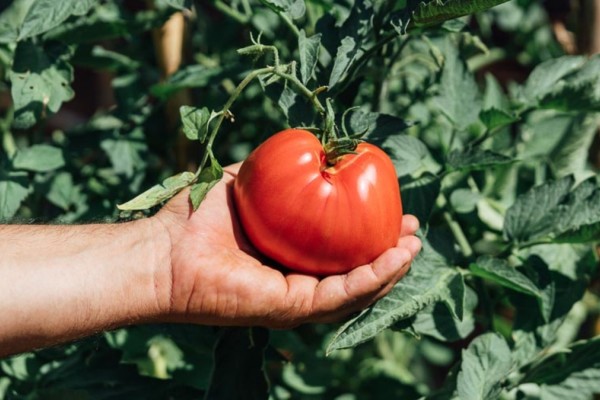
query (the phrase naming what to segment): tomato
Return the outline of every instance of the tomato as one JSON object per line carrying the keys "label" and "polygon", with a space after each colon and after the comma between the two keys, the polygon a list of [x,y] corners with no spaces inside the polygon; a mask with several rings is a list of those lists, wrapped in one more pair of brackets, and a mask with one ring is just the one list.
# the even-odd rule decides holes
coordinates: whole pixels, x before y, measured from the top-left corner
{"label": "tomato", "polygon": [[288,129],[272,136],[262,144],[244,161],[234,182],[234,200],[243,229],[250,241],[261,253],[293,270],[316,275],[327,275],[347,272],[356,267],[371,262],[388,248],[395,246],[399,238],[402,216],[402,208],[398,181],[392,161],[380,148],[368,143],[359,143],[355,150],[356,154],[344,154],[332,167],[327,163],[325,151],[316,136],[306,130]]}

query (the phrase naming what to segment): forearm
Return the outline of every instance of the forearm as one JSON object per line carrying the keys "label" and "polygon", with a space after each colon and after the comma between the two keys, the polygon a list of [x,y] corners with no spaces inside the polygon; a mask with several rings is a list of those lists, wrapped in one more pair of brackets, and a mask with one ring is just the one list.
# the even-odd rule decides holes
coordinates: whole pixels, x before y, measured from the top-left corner
{"label": "forearm", "polygon": [[150,320],[166,305],[158,303],[157,292],[171,289],[156,287],[157,282],[166,282],[156,274],[164,273],[159,264],[167,262],[168,252],[162,246],[159,229],[153,229],[156,221],[145,220],[122,224],[63,226],[0,226],[0,340],[0,356],[7,355],[71,340],[119,326]]}

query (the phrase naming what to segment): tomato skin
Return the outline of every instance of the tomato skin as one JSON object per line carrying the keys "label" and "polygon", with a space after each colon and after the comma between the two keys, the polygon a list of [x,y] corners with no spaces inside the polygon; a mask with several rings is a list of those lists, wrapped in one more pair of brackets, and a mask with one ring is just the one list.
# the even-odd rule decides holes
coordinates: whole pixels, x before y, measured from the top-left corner
{"label": "tomato skin", "polygon": [[293,270],[314,275],[329,275],[347,272],[356,267],[371,262],[387,249],[395,246],[399,238],[402,218],[402,207],[398,182],[394,167],[388,156],[376,146],[363,142],[354,150],[359,154],[346,154],[332,167],[327,165],[323,148],[319,140],[310,132],[297,129],[288,129],[272,136],[262,144],[244,161],[234,182],[234,199],[242,226],[250,241],[261,253]]}

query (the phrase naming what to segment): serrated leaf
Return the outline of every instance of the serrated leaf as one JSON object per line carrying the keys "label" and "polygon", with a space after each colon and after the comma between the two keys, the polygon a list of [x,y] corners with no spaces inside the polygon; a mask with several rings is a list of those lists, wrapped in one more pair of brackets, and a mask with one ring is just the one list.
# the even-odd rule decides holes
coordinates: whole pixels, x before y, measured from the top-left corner
{"label": "serrated leaf", "polygon": [[269,331],[263,328],[224,328],[221,333],[216,345],[214,355],[214,365],[210,385],[205,396],[205,400],[222,399],[260,400],[269,398],[269,388],[265,373],[264,360],[264,352],[268,345]]}
{"label": "serrated leaf", "polygon": [[315,109],[309,101],[307,101],[305,97],[300,95],[286,83],[277,82],[266,87],[265,88],[265,92],[270,99],[275,102],[285,116],[289,126],[313,126],[316,115]]}
{"label": "serrated leaf", "polygon": [[22,40],[46,32],[59,25],[72,15],[82,16],[86,14],[93,5],[97,3],[97,0],[63,0],[59,1],[51,0],[36,0],[29,9],[20,28],[18,40]]}
{"label": "serrated leaf", "polygon": [[210,122],[219,115],[219,114],[205,107],[199,108],[188,106],[180,106],[180,114],[184,133],[189,140],[198,140],[202,143],[205,141],[210,129]]}
{"label": "serrated leaf", "polygon": [[192,183],[196,178],[194,173],[186,171],[166,179],[160,184],[156,185],[129,201],[123,204],[116,206],[121,210],[145,210],[160,204],[165,201],[171,198],[181,190]]}
{"label": "serrated leaf", "polygon": [[600,394],[600,336],[591,339],[577,342],[564,351],[551,355],[527,372],[524,382],[534,382],[541,386],[543,399],[589,399],[595,394]]}
{"label": "serrated leaf", "polygon": [[52,181],[51,185],[46,197],[50,202],[66,211],[73,205],[81,204],[84,203],[85,197],[81,191],[81,187],[73,182],[72,175],[66,172],[63,172],[56,175]]}
{"label": "serrated leaf", "polygon": [[266,6],[277,12],[285,12],[290,15],[294,19],[298,19],[303,17],[306,11],[306,8],[304,0],[259,0]]}
{"label": "serrated leaf", "polygon": [[510,266],[505,260],[498,259],[486,256],[478,258],[476,262],[470,264],[469,268],[474,275],[516,291],[541,299],[542,293],[529,278],[515,268]]}
{"label": "serrated leaf", "polygon": [[26,172],[7,172],[0,169],[0,220],[6,220],[13,217],[18,210],[22,202],[26,199],[30,192],[28,177]]}
{"label": "serrated leaf", "polygon": [[45,172],[57,169],[65,165],[64,157],[61,149],[53,146],[41,144],[18,150],[12,161],[13,168],[18,169],[22,169],[37,172]]}
{"label": "serrated leaf", "polygon": [[588,60],[577,69],[572,71],[552,87],[550,92],[546,93],[539,101],[541,107],[555,109],[563,111],[573,111],[577,112],[590,111],[600,111],[600,77],[597,72],[600,67],[600,55],[595,55]]}
{"label": "serrated leaf", "polygon": [[533,188],[528,192],[519,197],[515,203],[507,211],[505,219],[504,232],[506,238],[519,243],[535,240],[545,240],[565,242],[579,242],[583,239],[596,240],[598,231],[597,225],[600,221],[600,189],[594,177],[590,178],[573,189],[574,180],[571,175]]}
{"label": "serrated leaf", "polygon": [[474,339],[466,350],[462,350],[462,359],[460,371],[457,380],[457,391],[461,400],[493,400],[498,398],[501,393],[502,388],[502,384],[508,375],[513,365],[510,348],[504,339],[496,333],[486,333]]}
{"label": "serrated leaf", "polygon": [[197,210],[201,203],[205,198],[208,193],[223,177],[223,169],[211,152],[210,155],[210,164],[204,167],[201,171],[195,184],[191,187],[190,198],[194,210]]}
{"label": "serrated leaf", "polygon": [[426,167],[426,161],[432,156],[423,142],[416,138],[408,135],[394,135],[389,137],[383,142],[382,147],[390,157],[394,165],[398,177],[409,175],[414,172]]}
{"label": "serrated leaf", "polygon": [[322,34],[316,34],[307,39],[305,30],[301,30],[298,40],[298,45],[300,60],[300,72],[302,83],[306,84],[311,78],[314,72],[318,60]]}
{"label": "serrated leaf", "polygon": [[489,150],[482,150],[478,148],[469,148],[462,150],[453,150],[448,154],[447,165],[449,170],[456,170],[465,171],[476,170],[494,166],[506,164],[514,161],[512,158]]}
{"label": "serrated leaf", "polygon": [[436,0],[432,0],[425,2],[421,2],[419,7],[413,13],[411,26],[420,28],[435,25],[448,20],[480,12],[509,1],[510,0],[448,0],[444,1]]}
{"label": "serrated leaf", "polygon": [[17,41],[18,31],[22,23],[26,16],[29,9],[35,0],[15,0],[10,2],[4,2],[5,4],[0,13],[0,43],[4,43],[9,44]]}
{"label": "serrated leaf", "polygon": [[411,179],[406,183],[401,183],[400,185],[403,209],[404,213],[415,215],[419,219],[420,225],[425,227],[435,207],[435,202],[440,192],[441,186],[441,182],[438,176],[430,173],[426,173],[417,179]]}
{"label": "serrated leaf", "polygon": [[468,70],[464,61],[460,56],[457,46],[450,37],[445,39],[441,48],[444,56],[444,62],[440,82],[440,92],[435,101],[439,109],[453,124],[457,129],[462,130],[466,129],[469,125],[477,121],[481,107],[481,96],[478,86],[472,73]]}
{"label": "serrated leaf", "polygon": [[557,270],[550,270],[549,265],[537,256],[530,256],[525,260],[524,271],[540,290],[542,294],[543,311],[539,309],[539,303],[531,297],[514,292],[509,294],[510,302],[516,307],[516,314],[513,325],[513,329],[515,361],[521,366],[525,365],[537,359],[540,352],[545,351],[556,343],[560,329],[563,325],[575,303],[581,300],[588,284],[590,275],[596,272],[589,267],[585,268],[580,261],[575,278],[567,277]]}
{"label": "serrated leaf", "polygon": [[402,119],[395,116],[381,113],[371,112],[366,112],[358,110],[351,113],[348,123],[349,134],[364,134],[364,139],[381,147],[388,138],[400,134],[413,124],[409,123]]}
{"label": "serrated leaf", "polygon": [[340,328],[328,347],[328,352],[340,349],[352,347],[371,339],[378,333],[404,319],[410,318],[429,305],[438,302],[445,303],[456,318],[461,319],[464,311],[464,282],[460,273],[454,269],[447,267],[443,258],[428,246],[424,246],[423,250],[415,259],[409,272],[388,294],[358,316],[349,321]]}
{"label": "serrated leaf", "polygon": [[597,133],[600,120],[597,115],[580,114],[571,120],[548,156],[549,162],[553,165],[556,176],[561,177],[570,174],[578,174],[586,171],[588,164],[588,152],[591,144]]}
{"label": "serrated leaf", "polygon": [[343,76],[357,56],[359,52],[359,48],[355,39],[350,36],[343,38],[338,48],[328,85],[329,88],[333,88],[335,85]]}
{"label": "serrated leaf", "polygon": [[109,158],[115,172],[119,174],[123,174],[130,179],[137,170],[142,169],[145,164],[145,159],[144,154],[147,150],[147,145],[144,140],[144,135],[140,128],[136,128],[128,136],[115,134],[101,141],[100,146]]}
{"label": "serrated leaf", "polygon": [[543,62],[536,67],[529,76],[523,88],[523,94],[527,102],[531,104],[536,105],[539,100],[553,91],[560,80],[564,77],[580,68],[585,62],[586,58],[583,56],[564,56]]}
{"label": "serrated leaf", "polygon": [[479,115],[480,120],[486,125],[487,129],[491,131],[496,129],[513,123],[517,121],[518,117],[502,110],[494,108],[490,108],[481,111]]}
{"label": "serrated leaf", "polygon": [[476,292],[467,286],[465,286],[465,314],[462,321],[454,316],[444,304],[438,303],[429,306],[418,313],[412,324],[412,328],[418,334],[431,336],[441,341],[452,342],[465,338],[475,329],[475,320],[473,312],[477,305],[478,299]]}
{"label": "serrated leaf", "polygon": [[30,128],[42,118],[58,111],[63,102],[70,100],[75,95],[69,84],[73,81],[73,69],[66,61],[69,56],[68,48],[62,47],[52,47],[44,49],[30,42],[20,42],[16,48],[14,62],[12,69],[9,73],[11,84],[11,93],[15,109],[15,119],[12,125],[20,129]]}
{"label": "serrated leaf", "polygon": [[495,109],[503,111],[509,114],[510,103],[501,86],[497,79],[490,73],[486,73],[485,78],[485,88],[482,105],[484,110]]}

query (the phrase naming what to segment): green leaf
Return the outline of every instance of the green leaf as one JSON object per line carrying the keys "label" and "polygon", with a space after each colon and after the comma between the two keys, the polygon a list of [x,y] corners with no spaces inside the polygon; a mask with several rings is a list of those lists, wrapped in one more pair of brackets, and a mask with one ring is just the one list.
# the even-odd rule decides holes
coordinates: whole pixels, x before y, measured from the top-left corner
{"label": "green leaf", "polygon": [[201,87],[206,87],[212,84],[216,84],[227,76],[236,75],[240,68],[234,68],[208,67],[201,65],[191,65],[180,70],[175,73],[162,82],[154,85],[150,89],[151,93],[163,100],[183,89]]}
{"label": "green leaf", "polygon": [[364,139],[381,147],[382,147],[387,139],[395,135],[399,135],[412,125],[404,120],[394,116],[386,114],[373,112],[367,112],[359,110],[350,113],[349,124],[349,134],[364,134]]}
{"label": "green leaf", "polygon": [[59,25],[72,15],[81,16],[86,14],[93,5],[97,3],[97,0],[63,0],[59,1],[49,0],[36,0],[32,5],[27,13],[19,32],[18,40],[22,40],[46,32]]}
{"label": "green leaf", "polygon": [[475,327],[475,319],[473,312],[477,306],[478,298],[476,292],[467,286],[465,286],[465,314],[462,321],[454,316],[443,303],[436,303],[429,306],[418,313],[415,319],[412,323],[412,329],[419,334],[433,337],[441,341],[448,342],[453,342],[468,337],[473,331]]}
{"label": "green leaf", "polygon": [[496,129],[513,123],[518,121],[518,117],[507,112],[494,108],[489,108],[491,109],[482,110],[479,115],[480,120],[486,125],[487,129],[491,131]]}
{"label": "green leaf", "polygon": [[460,398],[464,400],[492,400],[496,399],[500,396],[503,382],[511,370],[513,364],[510,349],[506,342],[502,337],[495,333],[486,333],[473,340],[466,350],[462,350],[462,359],[461,366],[457,381],[457,391]]}
{"label": "green leaf", "polygon": [[519,197],[515,203],[508,209],[505,218],[504,233],[506,238],[518,243],[543,240],[564,243],[576,243],[597,240],[600,235],[600,189],[594,177],[590,178],[573,188],[574,181],[573,177],[569,176],[559,180],[549,182],[533,188],[528,192]]}
{"label": "green leaf", "polygon": [[560,177],[570,174],[577,174],[586,172],[588,167],[588,152],[593,140],[597,133],[598,127],[600,120],[597,115],[590,115],[582,113],[572,119],[549,155],[549,161],[554,167],[555,174]]}
{"label": "green leaf", "polygon": [[50,202],[66,211],[68,211],[72,206],[76,206],[81,209],[86,209],[86,196],[82,193],[80,185],[76,185],[73,181],[72,175],[66,172],[56,173],[46,197]]}
{"label": "green leaf", "polygon": [[540,299],[542,298],[542,293],[529,278],[515,268],[510,266],[505,260],[498,259],[486,256],[478,258],[476,262],[470,264],[469,268],[474,275],[508,288]]}
{"label": "green leaf", "polygon": [[30,192],[29,182],[26,172],[7,172],[0,169],[0,220],[4,221],[13,217],[18,210],[22,202],[26,199]]}
{"label": "green leaf", "polygon": [[218,399],[265,400],[269,398],[269,391],[264,364],[264,353],[268,344],[269,332],[263,328],[223,328],[220,336],[215,347],[214,360],[214,365],[211,382],[205,397],[206,400]]}
{"label": "green leaf", "polygon": [[430,173],[426,173],[417,179],[410,179],[407,184],[401,182],[400,186],[403,209],[404,213],[415,215],[419,219],[420,225],[425,227],[435,207],[435,202],[440,192],[441,186],[441,182],[438,176]]}
{"label": "green leaf", "polygon": [[395,324],[401,320],[413,317],[417,313],[433,303],[442,302],[446,305],[455,318],[461,319],[463,315],[465,285],[461,274],[453,268],[447,267],[444,259],[429,246],[424,245],[423,249],[413,262],[409,272],[388,294],[358,316],[350,320],[340,328],[328,347],[327,352],[355,346],[371,339],[383,330]]}
{"label": "green leaf", "polygon": [[444,62],[440,82],[440,93],[435,99],[439,109],[453,124],[457,129],[462,130],[466,129],[469,125],[477,121],[481,107],[481,96],[478,86],[472,73],[468,70],[464,61],[460,56],[459,51],[457,46],[451,38],[446,38],[441,49],[444,55]]}
{"label": "green leaf", "polygon": [[338,31],[341,39],[337,46],[336,54],[334,58],[334,64],[330,76],[328,86],[330,90],[344,78],[346,73],[354,62],[364,54],[364,49],[368,41],[373,29],[373,6],[370,0],[355,2],[348,16]]}
{"label": "green leaf", "polygon": [[181,173],[166,179],[160,184],[156,185],[129,201],[123,204],[116,206],[121,210],[145,210],[160,204],[172,197],[195,180],[195,174],[191,172],[183,172]]}
{"label": "green leaf", "polygon": [[194,210],[197,210],[201,203],[205,198],[208,193],[223,177],[223,169],[210,151],[210,165],[204,167],[201,171],[195,184],[191,187],[190,198]]}
{"label": "green leaf", "polygon": [[41,144],[18,150],[12,161],[13,168],[18,169],[22,169],[37,172],[46,172],[60,168],[65,165],[64,157],[61,149],[53,146]]}
{"label": "green leaf", "polygon": [[262,3],[276,12],[284,12],[290,15],[294,19],[298,19],[303,17],[306,11],[306,6],[304,0],[260,0]]}
{"label": "green leaf", "polygon": [[0,14],[0,43],[7,43],[5,44],[16,42],[18,37],[18,31],[22,23],[26,16],[29,9],[35,0],[16,0],[11,2],[6,8],[3,8]]}
{"label": "green leaf", "polygon": [[174,8],[179,9],[177,10],[191,9],[193,2],[192,0],[165,0],[167,4]]}
{"label": "green leaf", "polygon": [[146,162],[144,155],[148,149],[141,128],[136,128],[128,136],[115,134],[101,141],[100,146],[109,158],[116,174],[123,174],[129,178],[133,177],[136,171],[142,170]]}
{"label": "green leaf", "polygon": [[116,4],[112,2],[106,2],[94,7],[94,12],[85,18],[80,18],[73,21],[66,21],[44,35],[44,40],[56,40],[68,44],[96,43],[105,40],[126,37],[155,28],[162,26],[173,13],[169,10],[141,10],[134,13],[126,13]]}
{"label": "green leaf", "polygon": [[12,125],[20,129],[28,129],[43,118],[58,111],[63,102],[70,100],[75,95],[69,84],[73,81],[73,69],[66,61],[69,56],[69,50],[64,47],[51,47],[44,49],[28,41],[19,43],[15,52],[14,64],[9,74],[12,87],[11,92],[15,109],[15,119]]}
{"label": "green leaf", "polygon": [[478,204],[482,197],[481,193],[473,192],[472,190],[463,188],[459,188],[451,193],[449,200],[453,210],[457,213],[462,214],[467,214],[472,212],[476,209]]}
{"label": "green leaf", "polygon": [[486,73],[485,78],[485,89],[483,97],[483,109],[486,110],[494,109],[502,111],[509,114],[510,105],[509,101],[497,79],[490,73]]}
{"label": "green leaf", "polygon": [[565,56],[548,60],[538,65],[529,76],[523,89],[524,100],[531,105],[535,105],[543,98],[554,91],[559,81],[569,74],[579,69],[585,62],[586,58],[583,56]]}
{"label": "green leaf", "polygon": [[284,84],[276,82],[264,88],[267,95],[280,109],[283,113],[289,126],[313,126],[316,113],[311,103],[307,101],[305,97],[300,95],[286,83]]}
{"label": "green leaf", "polygon": [[436,0],[431,0],[427,2],[421,2],[420,6],[414,13],[412,19],[412,25],[419,28],[435,25],[448,20],[480,12],[488,9],[508,1],[509,0],[448,0],[444,1]]}
{"label": "green leaf", "polygon": [[300,60],[300,72],[302,83],[306,84],[311,78],[314,72],[318,60],[322,34],[316,34],[307,39],[305,30],[301,30],[298,40],[298,45]]}
{"label": "green leaf", "polygon": [[427,169],[427,161],[431,158],[431,154],[423,142],[416,138],[408,135],[394,135],[389,137],[383,142],[382,147],[390,157],[395,167],[396,171],[398,177],[409,175],[414,172],[423,169]]}
{"label": "green leaf", "polygon": [[568,349],[549,356],[533,368],[527,372],[522,383],[533,382],[541,386],[542,399],[580,399],[585,400],[591,398],[595,394],[600,394],[600,336],[594,338],[577,342],[571,345]]}
{"label": "green leaf", "polygon": [[448,169],[452,171],[464,171],[477,170],[509,163],[514,161],[513,159],[507,156],[488,150],[482,150],[478,148],[469,148],[462,150],[453,150],[448,154],[447,163]]}
{"label": "green leaf", "polygon": [[199,140],[202,144],[205,140],[209,132],[211,121],[220,114],[213,111],[209,111],[207,107],[199,108],[188,106],[183,106],[179,108],[183,127],[183,131],[187,138],[191,140]]}
{"label": "green leaf", "polygon": [[[540,310],[539,303],[533,297],[516,292],[509,293],[510,302],[515,306],[516,314],[514,319],[512,335],[515,341],[514,349],[515,361],[521,366],[537,360],[540,352],[545,351],[556,342],[560,331],[575,303],[582,299],[589,281],[591,274],[595,273],[595,266],[590,260],[582,259],[577,261],[577,270],[574,277],[566,277],[557,265],[552,271],[546,262],[534,254],[526,259],[523,270],[540,290],[542,294],[542,309]],[[557,261],[551,259],[552,265]]]}
{"label": "green leaf", "polygon": [[338,48],[328,85],[329,88],[334,87],[337,82],[341,79],[357,56],[358,56],[360,48],[354,38],[350,36],[343,38]]}
{"label": "green leaf", "polygon": [[544,108],[550,108],[565,111],[573,111],[577,112],[588,111],[600,111],[600,77],[597,73],[600,67],[600,55],[594,55],[579,68],[563,78],[554,85],[551,91],[544,96],[540,101],[540,106]]}

